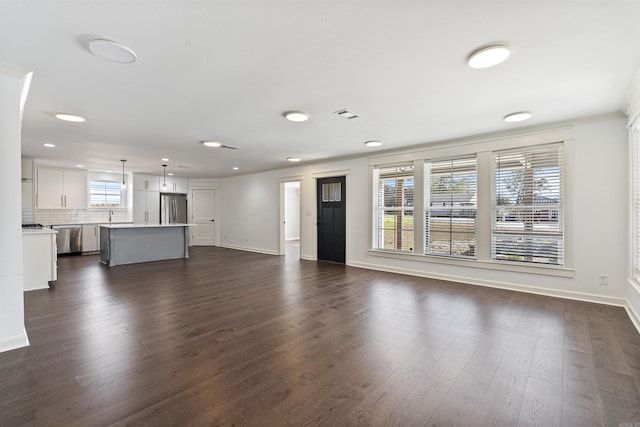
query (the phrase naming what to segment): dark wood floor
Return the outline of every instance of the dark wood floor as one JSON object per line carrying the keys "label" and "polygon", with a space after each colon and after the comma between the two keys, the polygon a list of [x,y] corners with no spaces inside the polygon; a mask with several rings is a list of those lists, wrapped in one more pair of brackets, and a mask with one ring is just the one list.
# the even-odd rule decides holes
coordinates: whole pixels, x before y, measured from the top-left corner
{"label": "dark wood floor", "polygon": [[25,293],[26,326],[32,346],[0,354],[0,425],[177,425],[361,425],[596,426],[633,426],[640,422],[640,338],[623,309],[619,308],[306,261],[216,248],[193,248],[191,259],[107,268],[93,256],[60,258],[58,280],[53,289]]}

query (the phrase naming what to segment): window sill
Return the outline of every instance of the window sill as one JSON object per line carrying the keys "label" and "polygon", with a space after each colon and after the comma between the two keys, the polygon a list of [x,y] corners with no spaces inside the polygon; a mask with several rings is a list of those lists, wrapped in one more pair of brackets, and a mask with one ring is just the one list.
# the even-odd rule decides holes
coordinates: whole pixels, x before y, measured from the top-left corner
{"label": "window sill", "polygon": [[572,278],[575,274],[575,270],[569,268],[543,265],[524,265],[520,263],[511,263],[496,261],[487,261],[474,259],[470,259],[418,254],[368,249],[369,256],[386,258],[407,260],[419,262],[441,264],[483,269],[542,275]]}

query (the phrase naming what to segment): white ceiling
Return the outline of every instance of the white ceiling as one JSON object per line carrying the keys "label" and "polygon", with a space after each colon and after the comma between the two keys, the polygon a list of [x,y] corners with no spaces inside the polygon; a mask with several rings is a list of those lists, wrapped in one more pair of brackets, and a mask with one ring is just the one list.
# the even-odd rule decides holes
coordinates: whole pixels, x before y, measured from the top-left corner
{"label": "white ceiling", "polygon": [[[482,0],[260,0],[153,1],[101,0],[0,0],[0,61],[34,71],[23,123],[22,155],[72,167],[79,163],[92,170],[121,170],[120,159],[127,159],[127,171],[162,174],[161,157],[169,157],[167,172],[190,177],[219,177],[290,166],[285,157],[295,156],[307,161],[375,152],[434,141],[623,110],[625,97],[640,63],[640,0]],[[497,41],[512,46],[512,55],[504,64],[478,71],[466,66],[466,56],[477,48]],[[93,55],[87,47],[90,39],[107,38],[127,45],[139,55],[134,64],[117,64]],[[502,116],[521,109],[533,111],[533,120],[519,124],[503,123]],[[285,110],[303,110],[312,116],[308,122],[292,123],[281,117]],[[54,119],[54,112],[70,112],[88,117],[81,125]],[[207,149],[198,142],[215,139],[238,150]],[[349,121],[332,113],[346,107],[362,116]],[[365,140],[382,139],[385,144],[379,148],[365,148]],[[57,144],[54,149],[43,148],[45,142]]]}

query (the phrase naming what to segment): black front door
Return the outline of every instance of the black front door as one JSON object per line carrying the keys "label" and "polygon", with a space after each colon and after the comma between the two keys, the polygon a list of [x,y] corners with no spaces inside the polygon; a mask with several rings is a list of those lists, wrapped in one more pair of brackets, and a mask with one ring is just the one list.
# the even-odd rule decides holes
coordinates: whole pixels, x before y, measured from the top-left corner
{"label": "black front door", "polygon": [[318,219],[317,225],[318,247],[318,259],[324,261],[329,261],[341,263],[345,263],[346,232],[345,185],[345,176],[319,179],[317,179],[317,201],[318,211],[317,215]]}

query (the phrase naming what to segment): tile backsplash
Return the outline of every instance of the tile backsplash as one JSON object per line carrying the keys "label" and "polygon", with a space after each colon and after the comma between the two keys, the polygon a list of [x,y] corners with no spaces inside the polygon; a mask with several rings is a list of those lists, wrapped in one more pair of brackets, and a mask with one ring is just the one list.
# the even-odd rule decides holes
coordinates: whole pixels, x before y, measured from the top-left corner
{"label": "tile backsplash", "polygon": [[[54,209],[50,210],[42,209],[35,209],[35,221],[25,221],[25,210],[23,210],[23,223],[35,222],[45,225],[72,224],[95,223],[108,223],[109,219],[109,209],[78,209],[74,210],[68,209]],[[113,210],[112,218],[112,222],[124,222],[131,221],[127,214],[127,210]]]}
{"label": "tile backsplash", "polygon": [[22,224],[31,224],[35,223],[34,216],[34,211],[33,209],[23,208],[22,211]]}

